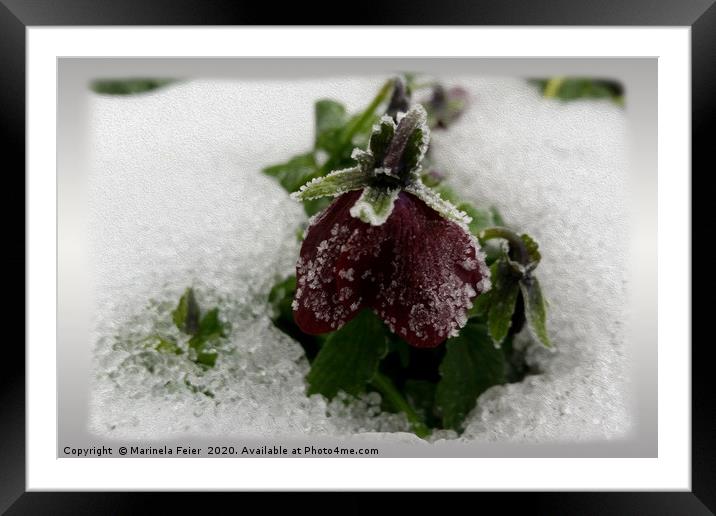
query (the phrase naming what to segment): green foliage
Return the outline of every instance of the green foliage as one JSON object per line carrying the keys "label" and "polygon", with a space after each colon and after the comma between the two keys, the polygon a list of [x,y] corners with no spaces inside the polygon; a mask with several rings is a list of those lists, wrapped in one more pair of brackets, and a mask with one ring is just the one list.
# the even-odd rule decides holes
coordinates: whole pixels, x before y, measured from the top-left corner
{"label": "green foliage", "polygon": [[[477,297],[476,304],[484,304],[481,313],[470,313],[470,320],[458,337],[449,340],[441,347],[448,352],[442,355],[439,349],[431,350],[413,348],[395,334],[391,333],[372,311],[365,310],[338,331],[319,337],[303,334],[294,323],[291,303],[295,294],[296,279],[292,276],[278,282],[271,290],[268,299],[276,326],[302,344],[312,364],[307,377],[309,394],[319,393],[331,399],[340,390],[354,396],[375,389],[383,396],[385,409],[405,413],[416,435],[426,436],[431,428],[449,428],[460,431],[463,419],[474,406],[480,393],[491,386],[509,381],[519,381],[529,372],[522,355],[512,349],[510,336],[506,338],[501,349],[496,347],[487,332],[487,315],[493,305],[490,300],[490,293]],[[493,270],[506,265],[504,261],[492,265]]]}
{"label": "green foliage", "polygon": [[[201,310],[196,299],[192,288],[187,288],[172,313],[172,319],[176,327],[183,333],[189,336],[188,344],[189,356],[192,361],[206,367],[214,367],[218,356],[215,347],[219,340],[226,336],[226,329],[219,317],[219,308],[213,308],[201,316]],[[159,336],[159,342],[155,348],[159,352],[166,353],[183,354],[182,350],[173,339]]]}
{"label": "green foliage", "polygon": [[172,318],[177,328],[181,331],[188,334],[195,334],[199,327],[200,310],[197,303],[192,288],[187,288],[181,298],[177,307],[172,313]]}
{"label": "green foliage", "polygon": [[431,428],[440,427],[440,422],[435,414],[435,399],[437,384],[433,382],[425,380],[416,380],[410,379],[405,382],[403,389],[407,402],[411,405],[421,419]]}
{"label": "green foliage", "polygon": [[203,365],[211,367],[215,365],[218,354],[212,346],[219,338],[224,337],[224,325],[220,322],[218,309],[214,308],[206,313],[202,319],[196,332],[189,341],[189,347],[196,352],[196,362]]}
{"label": "green foliage", "polygon": [[378,125],[378,130],[372,133],[369,140],[369,148],[377,164],[382,162],[395,133],[395,124],[388,120],[382,119],[381,120]]}
{"label": "green foliage", "polygon": [[504,354],[495,347],[484,325],[471,322],[461,330],[460,336],[449,339],[446,343],[447,353],[440,367],[441,379],[437,386],[436,397],[436,406],[442,416],[443,427],[460,431],[465,416],[475,407],[478,396],[490,387],[506,382],[506,366]]}
{"label": "green foliage", "polygon": [[528,280],[519,282],[525,306],[525,314],[530,330],[540,343],[546,347],[552,347],[547,331],[546,324],[546,303],[543,297],[541,288],[537,278],[532,277]]}
{"label": "green foliage", "polygon": [[450,202],[473,219],[468,225],[471,233],[476,236],[485,228],[498,225],[498,221],[502,220],[497,211],[494,207],[483,209],[475,207],[473,204],[461,200],[459,196],[447,185],[441,183],[435,185],[434,190],[438,192],[442,198]]}
{"label": "green foliage", "polygon": [[489,299],[490,303],[488,314],[488,333],[492,339],[495,345],[500,345],[507,336],[511,326],[516,304],[520,290],[518,279],[514,277],[510,267],[500,260],[493,269],[496,273],[492,276],[493,288]]}
{"label": "green foliage", "polygon": [[[464,201],[442,182],[443,174],[431,171],[426,156],[424,183],[472,218],[467,228],[479,239],[491,270],[493,289],[475,298],[468,315],[468,322],[459,334],[435,349],[414,348],[391,332],[371,310],[366,309],[337,331],[319,336],[306,335],[294,324],[292,303],[296,289],[296,276],[280,279],[267,296],[274,324],[302,345],[311,364],[307,379],[309,394],[321,394],[330,399],[340,391],[355,397],[368,390],[381,393],[383,409],[403,413],[417,436],[426,437],[432,429],[446,428],[462,432],[464,418],[475,407],[479,395],[492,386],[522,380],[530,371],[524,356],[524,349],[513,346],[513,338],[526,324],[539,343],[550,346],[546,326],[546,305],[534,271],[541,259],[537,243],[527,234],[518,235],[507,228],[503,219],[494,207],[483,208]],[[395,133],[395,123],[379,118],[378,107],[387,99],[392,87],[390,80],[362,113],[349,115],[343,105],[333,100],[319,100],[315,106],[315,148],[282,164],[265,168],[263,172],[274,178],[289,192],[295,192],[313,178],[322,178],[336,170],[372,168],[381,165]],[[314,214],[330,203],[330,198],[310,199],[312,189],[321,194],[326,187],[335,190],[352,188],[352,171],[343,173],[310,184],[301,197],[307,214]],[[410,156],[419,157],[420,132],[415,131],[406,143]],[[376,213],[382,212],[381,198],[368,203]],[[370,151],[350,154],[362,141]],[[208,314],[199,321],[198,334],[203,335]],[[179,314],[190,310],[178,306]],[[213,338],[221,333],[206,331]],[[370,130],[377,123],[375,133]]]}
{"label": "green foliage", "polygon": [[347,120],[346,108],[341,104],[332,100],[320,100],[315,103],[315,149],[321,149],[330,153],[339,151],[337,144],[341,138],[341,132],[346,124]]}
{"label": "green foliage", "polygon": [[155,350],[161,353],[179,355],[183,354],[183,351],[177,344],[173,339],[160,336],[154,336],[157,342],[154,347]]}
{"label": "green foliage", "polygon": [[142,93],[154,90],[169,84],[175,82],[175,79],[137,78],[130,79],[103,79],[91,81],[90,89],[96,93],[110,95],[129,95]]}
{"label": "green foliage", "polygon": [[371,310],[364,310],[339,330],[329,336],[313,363],[307,378],[309,385],[308,394],[320,393],[330,399],[340,391],[355,395],[365,391],[366,385],[374,376],[377,371],[379,362],[387,354],[387,341],[382,322]]}
{"label": "green foliage", "polygon": [[284,189],[290,192],[296,191],[304,184],[313,179],[322,175],[315,159],[314,152],[308,153],[296,156],[284,163],[264,168],[263,173],[276,179]]}
{"label": "green foliage", "polygon": [[568,101],[580,99],[600,99],[605,98],[610,99],[621,105],[624,101],[624,89],[622,84],[617,81],[604,79],[576,77],[555,77],[547,79],[536,79],[530,80],[539,87],[544,97],[549,98],[557,98],[561,100]]}
{"label": "green foliage", "polygon": [[[345,108],[340,102],[325,99],[317,101],[314,108],[315,121],[314,149],[294,157],[283,163],[264,168],[262,172],[278,181],[284,189],[290,193],[297,191],[300,187],[312,179],[324,176],[333,171],[353,167],[357,163],[351,156],[353,148],[367,144],[373,124],[377,122],[379,117],[378,109],[387,99],[392,90],[393,81],[388,81],[382,88],[370,104],[361,112],[349,117]],[[330,199],[307,199],[303,203],[307,215],[314,215],[329,205]]]}

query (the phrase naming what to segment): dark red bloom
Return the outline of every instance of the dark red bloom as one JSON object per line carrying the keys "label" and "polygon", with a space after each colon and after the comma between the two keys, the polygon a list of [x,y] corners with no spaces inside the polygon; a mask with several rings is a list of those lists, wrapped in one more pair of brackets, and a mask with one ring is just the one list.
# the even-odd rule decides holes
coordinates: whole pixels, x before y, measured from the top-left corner
{"label": "dark red bloom", "polygon": [[399,193],[390,216],[380,225],[371,225],[351,215],[350,210],[361,195],[362,190],[355,190],[341,195],[323,212],[317,216],[308,228],[297,265],[297,290],[293,305],[295,321],[304,333],[319,334],[334,331],[342,326],[364,308],[372,308],[394,333],[415,347],[435,347],[458,331],[467,322],[467,312],[476,296],[490,288],[489,272],[476,239],[460,225],[442,216],[413,194],[403,191]]}

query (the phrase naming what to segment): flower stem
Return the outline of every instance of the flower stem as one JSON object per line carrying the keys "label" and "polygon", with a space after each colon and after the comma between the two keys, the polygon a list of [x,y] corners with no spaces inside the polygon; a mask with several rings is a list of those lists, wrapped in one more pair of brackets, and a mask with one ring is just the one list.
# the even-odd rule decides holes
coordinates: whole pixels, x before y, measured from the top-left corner
{"label": "flower stem", "polygon": [[524,242],[516,233],[509,229],[504,227],[492,227],[484,230],[479,234],[480,240],[484,241],[496,238],[501,238],[508,241],[510,248],[515,254],[515,259],[521,264],[526,266],[529,262],[529,254]]}
{"label": "flower stem", "polygon": [[414,433],[420,438],[424,438],[430,435],[431,431],[424,423],[420,417],[396,388],[388,377],[377,371],[370,383],[398,410],[402,411],[406,416]]}
{"label": "flower stem", "polygon": [[329,171],[333,170],[336,164],[336,160],[345,153],[347,147],[352,147],[353,143],[353,137],[360,131],[363,126],[372,121],[378,106],[386,100],[391,93],[394,85],[394,79],[390,79],[384,83],[378,93],[358,118],[354,119],[343,134],[339,143],[339,151],[335,152],[332,157],[325,162],[321,168],[321,175],[325,175]]}
{"label": "flower stem", "polygon": [[375,111],[382,102],[384,102],[392,91],[395,81],[394,79],[390,79],[382,86],[378,93],[363,112],[359,118],[357,118],[344,134],[341,143],[342,146],[352,144],[353,137],[360,129],[364,125],[372,119]]}

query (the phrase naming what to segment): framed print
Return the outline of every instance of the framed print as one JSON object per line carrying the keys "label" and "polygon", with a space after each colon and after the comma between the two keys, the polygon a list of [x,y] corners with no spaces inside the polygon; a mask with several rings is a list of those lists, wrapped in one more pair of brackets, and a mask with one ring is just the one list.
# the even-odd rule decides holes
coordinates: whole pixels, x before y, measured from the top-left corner
{"label": "framed print", "polygon": [[[642,16],[587,12],[527,22],[529,7],[514,16],[496,10],[477,26],[400,26],[387,12],[382,26],[269,27],[211,26],[217,12],[206,7],[205,26],[192,26],[181,7],[168,14],[161,28],[151,7],[138,17],[88,7],[89,19],[8,3],[6,61],[14,82],[6,89],[8,125],[19,134],[10,149],[25,161],[27,199],[26,380],[8,378],[7,421],[26,421],[8,428],[6,482],[10,512],[31,511],[40,491],[188,490],[211,491],[289,490],[637,491],[628,495],[598,493],[613,504],[638,503],[658,513],[703,511],[713,507],[709,395],[696,382],[707,362],[691,344],[691,162],[699,157],[700,133],[709,124],[713,6],[693,5]],[[548,512],[564,495],[533,494]],[[594,493],[564,497],[576,506],[593,504]],[[438,20],[456,24],[458,12],[447,9]],[[24,154],[20,106],[27,104]],[[93,504],[70,495],[59,496],[69,504]]]}

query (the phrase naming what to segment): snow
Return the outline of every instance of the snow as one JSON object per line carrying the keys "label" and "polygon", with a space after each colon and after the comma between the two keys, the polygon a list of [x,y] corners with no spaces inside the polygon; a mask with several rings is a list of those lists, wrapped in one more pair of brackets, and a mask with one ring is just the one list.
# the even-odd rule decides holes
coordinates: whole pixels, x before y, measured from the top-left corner
{"label": "snow", "polygon": [[[332,80],[252,81],[188,81],[140,97],[92,97],[92,172],[89,179],[95,301],[94,368],[90,428],[94,433],[113,437],[140,438],[185,435],[343,435],[359,433],[371,438],[409,429],[403,416],[379,412],[380,396],[371,393],[355,403],[304,395],[308,364],[299,345],[272,325],[265,300],[272,283],[293,271],[298,251],[296,229],[306,218],[302,210],[273,180],[260,174],[260,168],[308,150],[313,140],[313,102],[319,98],[337,98],[354,111],[370,101],[385,77],[339,78]],[[482,395],[460,440],[474,442],[543,442],[618,438],[635,424],[627,410],[625,321],[627,248],[625,116],[622,110],[606,101],[563,103],[541,99],[523,79],[453,78],[470,93],[470,108],[449,131],[433,131],[430,153],[458,194],[479,205],[496,205],[508,224],[537,238],[543,258],[537,272],[549,305],[549,330],[557,352],[544,350],[523,339],[530,363],[542,372],[520,383],[494,387]],[[232,329],[215,368],[205,373],[181,357],[146,352],[138,342],[159,330],[172,335],[171,311],[186,287],[193,286],[201,308],[217,306]],[[431,440],[456,439],[454,432],[438,432]],[[389,438],[417,441],[403,433]]]}

